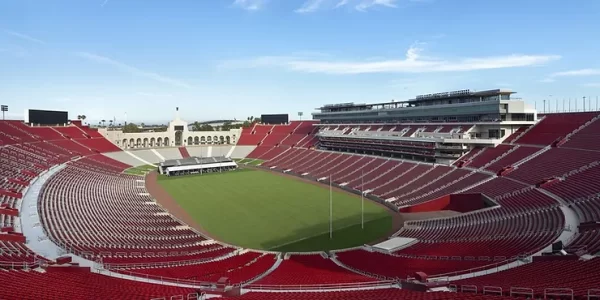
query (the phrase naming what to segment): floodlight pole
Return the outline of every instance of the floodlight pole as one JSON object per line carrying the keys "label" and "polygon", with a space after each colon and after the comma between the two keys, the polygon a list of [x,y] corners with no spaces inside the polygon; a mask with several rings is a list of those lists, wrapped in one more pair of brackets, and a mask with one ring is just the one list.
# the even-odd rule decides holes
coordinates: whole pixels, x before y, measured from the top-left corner
{"label": "floodlight pole", "polygon": [[5,112],[9,111],[8,110],[8,106],[6,105],[2,105],[0,106],[2,113],[2,120],[5,120]]}
{"label": "floodlight pole", "polygon": [[332,239],[333,227],[332,223],[333,213],[332,195],[332,178],[330,174],[330,194],[329,192],[330,198],[330,239]]}
{"label": "floodlight pole", "polygon": [[365,170],[361,169],[361,229],[364,229],[364,171]]}

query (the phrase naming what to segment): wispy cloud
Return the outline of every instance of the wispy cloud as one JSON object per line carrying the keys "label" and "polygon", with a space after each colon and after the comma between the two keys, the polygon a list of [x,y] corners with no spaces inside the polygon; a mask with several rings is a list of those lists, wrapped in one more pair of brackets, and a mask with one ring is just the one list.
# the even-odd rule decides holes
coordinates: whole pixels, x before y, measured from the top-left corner
{"label": "wispy cloud", "polygon": [[335,9],[343,7],[351,7],[359,11],[364,12],[372,8],[377,7],[397,8],[397,0],[306,0],[301,7],[295,10],[295,12],[300,13],[310,13],[322,10],[331,9]]}
{"label": "wispy cloud", "polygon": [[600,75],[600,69],[580,69],[576,70],[573,70],[558,72],[552,74],[549,76],[553,78],[558,77],[568,77],[583,76],[587,76]]}
{"label": "wispy cloud", "polygon": [[233,6],[241,8],[245,10],[251,11],[255,11],[259,10],[265,6],[268,0],[234,0],[233,5],[232,3]]}
{"label": "wispy cloud", "polygon": [[80,57],[94,62],[111,66],[121,71],[130,73],[134,75],[151,79],[156,81],[175,86],[185,88],[192,88],[192,86],[182,81],[161,75],[156,73],[145,71],[118,61],[112,59],[107,57],[87,52],[76,52],[75,55]]}
{"label": "wispy cloud", "polygon": [[43,45],[46,44],[45,42],[41,40],[22,33],[17,32],[9,30],[4,30],[5,33],[14,37],[27,41]]}
{"label": "wispy cloud", "polygon": [[[295,10],[295,12],[300,13],[309,13],[314,12],[320,9],[321,7],[328,0],[311,0],[304,2],[304,4],[299,8]],[[345,5],[341,2],[347,2],[347,0],[344,0],[337,4],[340,5]]]}
{"label": "wispy cloud", "polygon": [[589,69],[581,69],[556,72],[549,75],[545,78],[541,79],[540,82],[547,83],[551,83],[556,82],[557,78],[566,77],[580,77],[600,75],[600,69],[593,69],[587,68]]}
{"label": "wispy cloud", "polygon": [[593,82],[591,83],[585,83],[581,85],[584,87],[591,87],[596,88],[596,87],[600,88],[600,82]]}
{"label": "wispy cloud", "polygon": [[382,6],[390,8],[396,8],[397,6],[396,0],[364,0],[354,7],[360,11],[365,11],[375,6]]}
{"label": "wispy cloud", "polygon": [[110,1],[108,0],[104,0],[104,1],[101,5],[101,7],[103,7]]}
{"label": "wispy cloud", "polygon": [[245,60],[227,61],[218,66],[222,68],[241,68],[278,67],[293,71],[312,73],[335,74],[397,73],[455,72],[522,67],[541,65],[561,58],[557,55],[531,55],[515,54],[502,56],[474,57],[451,60],[433,57],[421,56],[422,49],[414,45],[407,50],[404,59],[392,59],[372,61],[349,61],[327,60],[312,57],[284,56],[266,56]]}

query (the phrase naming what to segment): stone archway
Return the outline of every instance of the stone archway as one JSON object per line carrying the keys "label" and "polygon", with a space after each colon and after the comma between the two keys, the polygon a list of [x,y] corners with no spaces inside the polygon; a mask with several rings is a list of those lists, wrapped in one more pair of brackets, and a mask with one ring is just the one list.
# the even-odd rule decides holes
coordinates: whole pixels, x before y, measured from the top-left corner
{"label": "stone archway", "polygon": [[162,144],[163,140],[160,136],[159,138],[157,138],[156,142],[156,146],[159,147],[163,146]]}
{"label": "stone archway", "polygon": [[195,136],[194,139],[194,145],[199,145],[200,141],[198,136]]}
{"label": "stone archway", "polygon": [[164,146],[170,146],[170,142],[169,144],[170,141],[168,137],[165,137],[164,140]]}
{"label": "stone archway", "polygon": [[226,142],[229,146],[231,144],[231,140],[230,136],[226,136],[225,138],[226,140]]}
{"label": "stone archway", "polygon": [[189,146],[193,145],[193,139],[190,135],[190,137],[188,137],[187,141],[187,145]]}
{"label": "stone archway", "polygon": [[150,141],[150,147],[154,147],[155,145],[155,141],[156,143],[155,138],[151,138]]}

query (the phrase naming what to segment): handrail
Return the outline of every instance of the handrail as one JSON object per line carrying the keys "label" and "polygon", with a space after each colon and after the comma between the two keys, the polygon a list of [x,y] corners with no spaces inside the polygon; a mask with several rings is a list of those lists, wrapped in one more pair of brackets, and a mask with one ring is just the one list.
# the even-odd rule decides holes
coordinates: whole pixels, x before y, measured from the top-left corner
{"label": "handrail", "polygon": [[216,257],[212,257],[201,259],[188,260],[172,261],[156,262],[140,263],[105,263],[101,262],[106,269],[136,268],[159,267],[163,267],[184,266],[189,265],[200,264],[214,261],[218,261],[232,257],[238,255],[235,251]]}
{"label": "handrail", "polygon": [[534,293],[533,289],[529,288],[515,287],[511,287],[510,290],[510,296],[513,297],[515,296],[513,295],[527,295],[531,297],[532,298],[534,297]]}
{"label": "handrail", "polygon": [[[428,281],[441,281],[435,278],[444,277],[450,277],[463,275],[477,272],[478,271],[484,271],[489,270],[493,268],[497,268],[501,266],[509,264],[516,261],[520,261],[525,259],[528,257],[517,256],[519,257],[512,257],[503,261],[498,262],[482,266],[469,269],[456,271],[433,275],[431,277]],[[518,265],[513,267],[509,267],[509,269],[522,265],[519,263]]]}
{"label": "handrail", "polygon": [[548,296],[558,296],[562,299],[566,296],[570,296],[570,300],[574,300],[574,292],[572,289],[568,288],[548,288],[544,289],[544,299],[548,299]]}
{"label": "handrail", "polygon": [[[192,285],[199,286],[216,286],[217,282],[203,281],[188,279],[176,278],[152,275],[134,272],[123,270],[119,270],[117,271],[110,271],[123,275],[133,276],[138,278],[142,278],[148,280],[155,280],[163,282]],[[106,270],[109,271],[111,270]]]}
{"label": "handrail", "polygon": [[485,295],[489,294],[502,296],[503,295],[503,291],[502,287],[492,286],[483,286],[483,291],[481,292]]}
{"label": "handrail", "polygon": [[587,295],[587,299],[590,300],[593,298],[600,299],[600,289],[589,289]]}
{"label": "handrail", "polygon": [[254,284],[244,286],[245,289],[263,290],[319,290],[340,289],[349,288],[372,287],[381,286],[394,284],[397,282],[392,280],[385,281],[362,282],[348,283],[324,284],[317,284],[295,285],[268,285]]}
{"label": "handrail", "polygon": [[36,267],[40,265],[40,261],[30,262],[23,262],[5,261],[0,261],[0,267],[7,268],[15,269],[18,268],[22,268],[24,269]]}

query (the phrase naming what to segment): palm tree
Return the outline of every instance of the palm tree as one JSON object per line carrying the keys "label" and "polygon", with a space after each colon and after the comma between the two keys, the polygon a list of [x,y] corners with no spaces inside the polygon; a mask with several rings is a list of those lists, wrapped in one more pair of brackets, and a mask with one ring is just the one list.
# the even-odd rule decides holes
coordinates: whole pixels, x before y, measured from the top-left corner
{"label": "palm tree", "polygon": [[110,122],[109,127],[112,127],[113,123],[113,120],[109,120],[109,124]]}
{"label": "palm tree", "polygon": [[87,119],[86,115],[83,115],[82,113],[81,118],[82,122],[85,121],[86,117]]}
{"label": "palm tree", "polygon": [[103,128],[105,123],[107,121],[103,119],[101,122],[102,122],[102,123]]}

